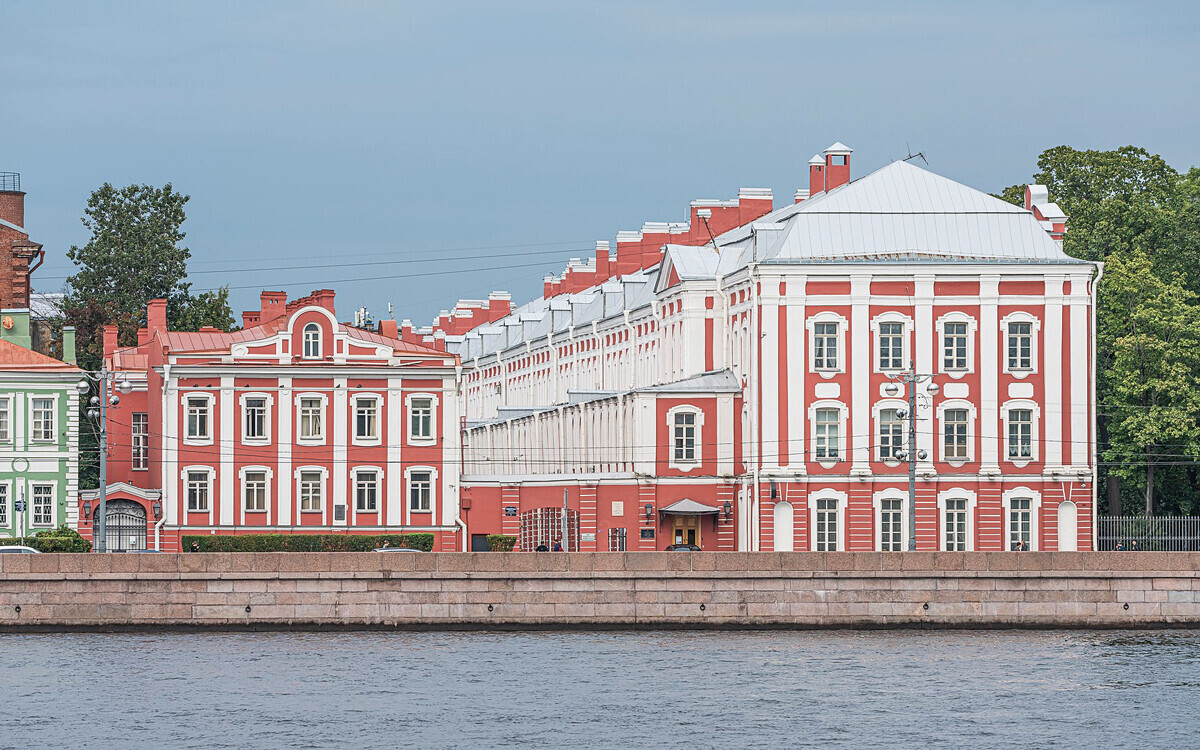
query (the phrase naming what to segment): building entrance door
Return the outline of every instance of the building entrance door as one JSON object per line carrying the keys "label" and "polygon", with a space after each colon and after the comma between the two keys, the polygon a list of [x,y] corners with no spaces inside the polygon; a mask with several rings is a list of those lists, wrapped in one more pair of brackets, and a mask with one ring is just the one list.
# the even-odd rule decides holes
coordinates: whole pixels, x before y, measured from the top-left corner
{"label": "building entrance door", "polygon": [[[106,504],[106,547],[109,552],[121,552],[146,549],[147,535],[147,516],[144,507],[138,503],[125,499],[109,499]],[[98,503],[92,517],[93,530],[99,513],[99,505]]]}
{"label": "building entrance door", "polygon": [[699,517],[695,516],[673,516],[673,544],[684,544],[699,545]]}

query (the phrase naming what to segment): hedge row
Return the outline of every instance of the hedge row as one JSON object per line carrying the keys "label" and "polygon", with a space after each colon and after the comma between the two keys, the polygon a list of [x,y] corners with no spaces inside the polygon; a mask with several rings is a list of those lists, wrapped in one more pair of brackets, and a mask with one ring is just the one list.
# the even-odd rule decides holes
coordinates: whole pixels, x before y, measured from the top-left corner
{"label": "hedge row", "polygon": [[0,546],[27,546],[46,553],[85,553],[91,551],[92,545],[75,531],[63,526],[56,529],[49,529],[37,532],[34,536],[22,537],[0,537]]}
{"label": "hedge row", "polygon": [[344,552],[369,551],[383,546],[384,540],[392,547],[408,547],[426,551],[433,551],[434,535],[430,533],[358,535],[354,534],[267,534],[245,535],[186,535],[182,537],[182,551],[190,553],[194,542],[200,552]]}
{"label": "hedge row", "polygon": [[517,538],[516,536],[499,534],[491,534],[487,536],[487,540],[489,551],[496,552],[512,552]]}

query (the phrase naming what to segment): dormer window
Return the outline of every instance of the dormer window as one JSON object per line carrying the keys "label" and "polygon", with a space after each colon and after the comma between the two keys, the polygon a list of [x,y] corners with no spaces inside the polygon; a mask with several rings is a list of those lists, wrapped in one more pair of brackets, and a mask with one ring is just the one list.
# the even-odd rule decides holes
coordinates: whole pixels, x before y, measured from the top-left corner
{"label": "dormer window", "polygon": [[303,357],[307,359],[317,359],[321,358],[321,335],[320,326],[316,323],[308,323],[303,330]]}

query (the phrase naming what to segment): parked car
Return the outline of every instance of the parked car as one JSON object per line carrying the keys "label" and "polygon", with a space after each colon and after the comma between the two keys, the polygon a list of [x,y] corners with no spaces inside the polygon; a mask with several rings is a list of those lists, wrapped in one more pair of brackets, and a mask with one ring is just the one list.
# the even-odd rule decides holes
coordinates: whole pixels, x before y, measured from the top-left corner
{"label": "parked car", "polygon": [[693,544],[672,544],[667,547],[665,551],[702,551],[700,546]]}
{"label": "parked car", "polygon": [[384,547],[376,548],[372,551],[379,552],[421,552],[424,550],[408,547],[392,547]]}
{"label": "parked car", "polygon": [[14,545],[10,546],[0,546],[0,553],[41,553],[41,551],[27,546]]}

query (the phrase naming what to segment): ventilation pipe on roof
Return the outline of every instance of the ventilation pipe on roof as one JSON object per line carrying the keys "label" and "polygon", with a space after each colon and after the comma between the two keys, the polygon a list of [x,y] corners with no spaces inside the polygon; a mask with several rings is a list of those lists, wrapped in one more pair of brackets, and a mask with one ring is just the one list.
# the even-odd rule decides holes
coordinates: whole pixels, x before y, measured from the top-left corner
{"label": "ventilation pipe on roof", "polygon": [[825,190],[830,191],[850,182],[850,156],[852,149],[837,141],[824,151],[825,157]]}
{"label": "ventilation pipe on roof", "polygon": [[825,191],[825,160],[821,155],[817,154],[812,157],[808,162],[810,171],[810,182],[809,193],[812,197]]}

